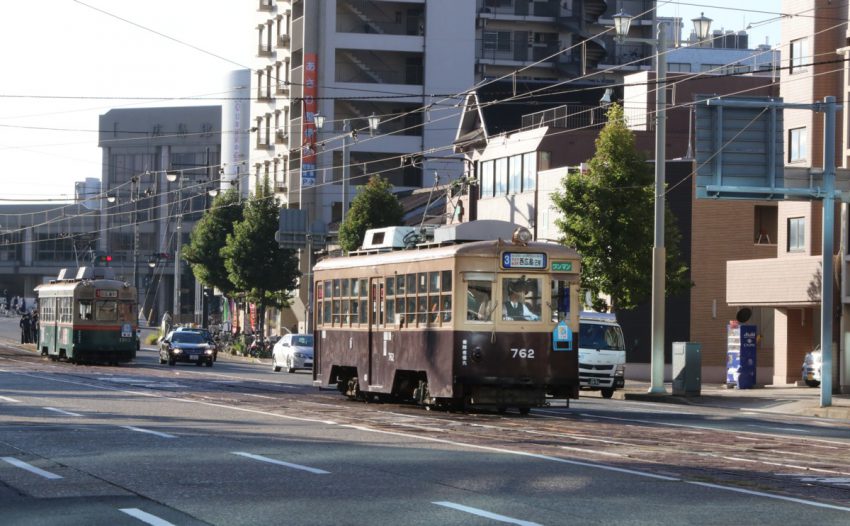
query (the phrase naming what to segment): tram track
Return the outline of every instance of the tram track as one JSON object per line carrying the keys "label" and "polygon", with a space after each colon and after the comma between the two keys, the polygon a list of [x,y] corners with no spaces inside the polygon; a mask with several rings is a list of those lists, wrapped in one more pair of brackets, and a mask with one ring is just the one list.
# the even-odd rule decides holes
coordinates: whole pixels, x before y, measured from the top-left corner
{"label": "tram track", "polygon": [[[332,422],[338,425],[447,441],[478,447],[484,446],[615,467],[685,480],[717,484],[840,505],[850,502],[850,484],[832,483],[832,479],[850,481],[850,458],[845,454],[847,442],[804,436],[791,437],[763,432],[713,429],[703,425],[671,424],[650,421],[643,418],[606,420],[604,415],[588,414],[586,408],[549,410],[526,417],[485,413],[444,413],[401,404],[377,404],[346,401],[335,391],[318,391],[302,386],[278,390],[273,383],[247,380],[228,383],[212,372],[199,371],[179,380],[187,385],[179,389],[166,383],[133,386],[162,396],[217,403]],[[174,370],[144,366],[135,368],[102,366],[92,367],[48,362],[35,355],[0,344],[0,365],[11,360],[27,365],[34,372],[58,373],[78,381],[101,385],[106,378],[93,378],[93,373],[144,376],[153,379],[174,380]],[[694,418],[717,418],[716,413],[696,412]],[[781,426],[793,425],[782,419]]]}

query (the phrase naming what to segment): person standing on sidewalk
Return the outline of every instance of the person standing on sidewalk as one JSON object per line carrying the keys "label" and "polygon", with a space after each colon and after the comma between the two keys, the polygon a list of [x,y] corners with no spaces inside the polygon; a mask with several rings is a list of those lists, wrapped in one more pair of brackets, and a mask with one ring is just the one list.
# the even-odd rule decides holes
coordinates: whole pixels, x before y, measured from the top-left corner
{"label": "person standing on sidewalk", "polygon": [[30,343],[31,329],[31,321],[29,313],[24,313],[21,318],[19,325],[21,329],[21,343],[23,344]]}

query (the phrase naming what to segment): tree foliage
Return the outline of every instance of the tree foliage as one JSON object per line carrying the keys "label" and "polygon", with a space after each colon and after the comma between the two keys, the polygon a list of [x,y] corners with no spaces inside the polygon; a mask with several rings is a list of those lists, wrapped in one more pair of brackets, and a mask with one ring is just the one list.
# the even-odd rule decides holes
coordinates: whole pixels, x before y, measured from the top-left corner
{"label": "tree foliage", "polygon": [[403,208],[397,197],[391,192],[392,186],[387,180],[378,176],[372,176],[367,184],[361,187],[352,201],[351,207],[339,229],[339,242],[342,249],[346,251],[355,250],[360,247],[366,230],[381,227],[400,225],[403,219]]}
{"label": "tree foliage", "polygon": [[[560,190],[553,195],[553,202],[562,215],[556,223],[563,234],[565,243],[574,246],[582,255],[582,288],[596,298],[602,293],[610,295],[612,306],[618,309],[631,309],[652,296],[652,249],[654,242],[654,183],[653,168],[636,148],[633,134],[627,127],[621,106],[613,104],[608,111],[608,121],[596,141],[596,153],[589,163],[587,175],[570,174],[562,181]],[[687,267],[681,260],[679,245],[681,238],[675,218],[667,205],[665,212],[666,279],[668,296],[690,287],[687,277]],[[602,299],[596,299],[594,308],[604,307]]]}
{"label": "tree foliage", "polygon": [[247,300],[258,305],[259,333],[263,334],[263,322],[266,307],[271,306],[282,308],[288,306],[290,301],[290,292],[296,288],[299,274],[297,253],[293,250],[280,248],[275,238],[279,223],[279,204],[270,189],[268,177],[246,203],[242,220],[234,225],[232,233],[228,235],[223,253],[228,276],[237,291],[244,293]]}
{"label": "tree foliage", "polygon": [[230,190],[218,195],[214,200],[211,207],[197,223],[190,235],[190,243],[182,250],[182,257],[190,264],[195,278],[208,287],[217,288],[224,294],[231,294],[234,290],[234,284],[230,281],[223,254],[223,249],[226,244],[228,235],[232,233],[234,225],[242,220],[243,208],[241,200],[236,190]]}

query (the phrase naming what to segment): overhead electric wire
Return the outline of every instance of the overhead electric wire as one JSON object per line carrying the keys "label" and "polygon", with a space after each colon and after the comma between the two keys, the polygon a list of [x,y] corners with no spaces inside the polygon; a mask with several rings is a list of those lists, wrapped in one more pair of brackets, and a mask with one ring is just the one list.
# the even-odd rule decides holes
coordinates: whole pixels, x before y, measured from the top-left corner
{"label": "overhead electric wire", "polygon": [[[394,156],[384,159],[372,161],[369,162],[379,162],[406,157],[412,155],[417,155],[416,153],[410,154],[412,153],[406,153],[398,156]],[[447,145],[447,146],[436,148],[429,149],[427,152],[419,152],[427,154],[428,153],[434,153],[435,151],[439,151],[453,147],[451,145]],[[290,153],[300,150],[300,148],[290,149]],[[490,104],[494,104],[499,103],[505,101],[491,101]],[[332,182],[328,183],[324,183],[320,186],[331,184],[336,184],[336,182]],[[428,106],[424,108],[426,110],[431,107],[432,107],[433,103],[428,105]],[[500,78],[503,79],[513,75],[509,74]],[[593,74],[584,77],[580,77],[579,79],[588,77],[592,76]],[[333,169],[338,168],[334,166],[326,169]],[[501,79],[495,79],[490,82],[495,82]],[[463,157],[458,157],[458,160],[463,160]],[[357,164],[363,164],[361,163],[352,163],[352,165]],[[528,94],[523,94],[523,96],[528,96]],[[573,82],[578,79],[572,79]],[[462,93],[460,96],[464,96]],[[568,129],[563,131],[569,131]],[[242,174],[247,176],[248,174]],[[505,99],[510,100],[511,98]],[[344,96],[340,98],[345,98]],[[371,175],[370,173],[366,175]],[[558,52],[560,53],[564,51]]]}

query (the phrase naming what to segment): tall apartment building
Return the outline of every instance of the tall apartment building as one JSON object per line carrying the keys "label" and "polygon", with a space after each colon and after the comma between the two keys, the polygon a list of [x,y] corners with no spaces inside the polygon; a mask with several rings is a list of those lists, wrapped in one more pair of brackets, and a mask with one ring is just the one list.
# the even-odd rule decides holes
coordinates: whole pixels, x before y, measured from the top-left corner
{"label": "tall apartment building", "polygon": [[[639,16],[631,26],[632,37],[652,37],[655,1],[627,0],[616,4],[598,0],[323,0],[303,1],[257,0],[257,64],[252,81],[252,116],[255,135],[251,157],[252,187],[266,174],[287,207],[310,209],[312,216],[330,222],[341,218],[344,178],[354,187],[367,181],[368,174],[380,173],[400,188],[431,186],[435,174],[456,175],[462,168],[460,163],[439,159],[402,167],[399,158],[404,154],[430,152],[431,157],[446,157],[458,124],[460,95],[484,81],[504,79],[484,89],[483,102],[569,79],[593,75],[577,85],[604,85],[622,77],[622,71],[606,73],[610,66],[627,64],[626,71],[648,69],[652,48],[646,44],[620,43],[602,33],[613,27],[612,15],[620,8]],[[312,119],[316,112],[326,118],[323,128],[318,131]],[[369,117],[373,115],[382,121],[376,131],[369,130]]]}

